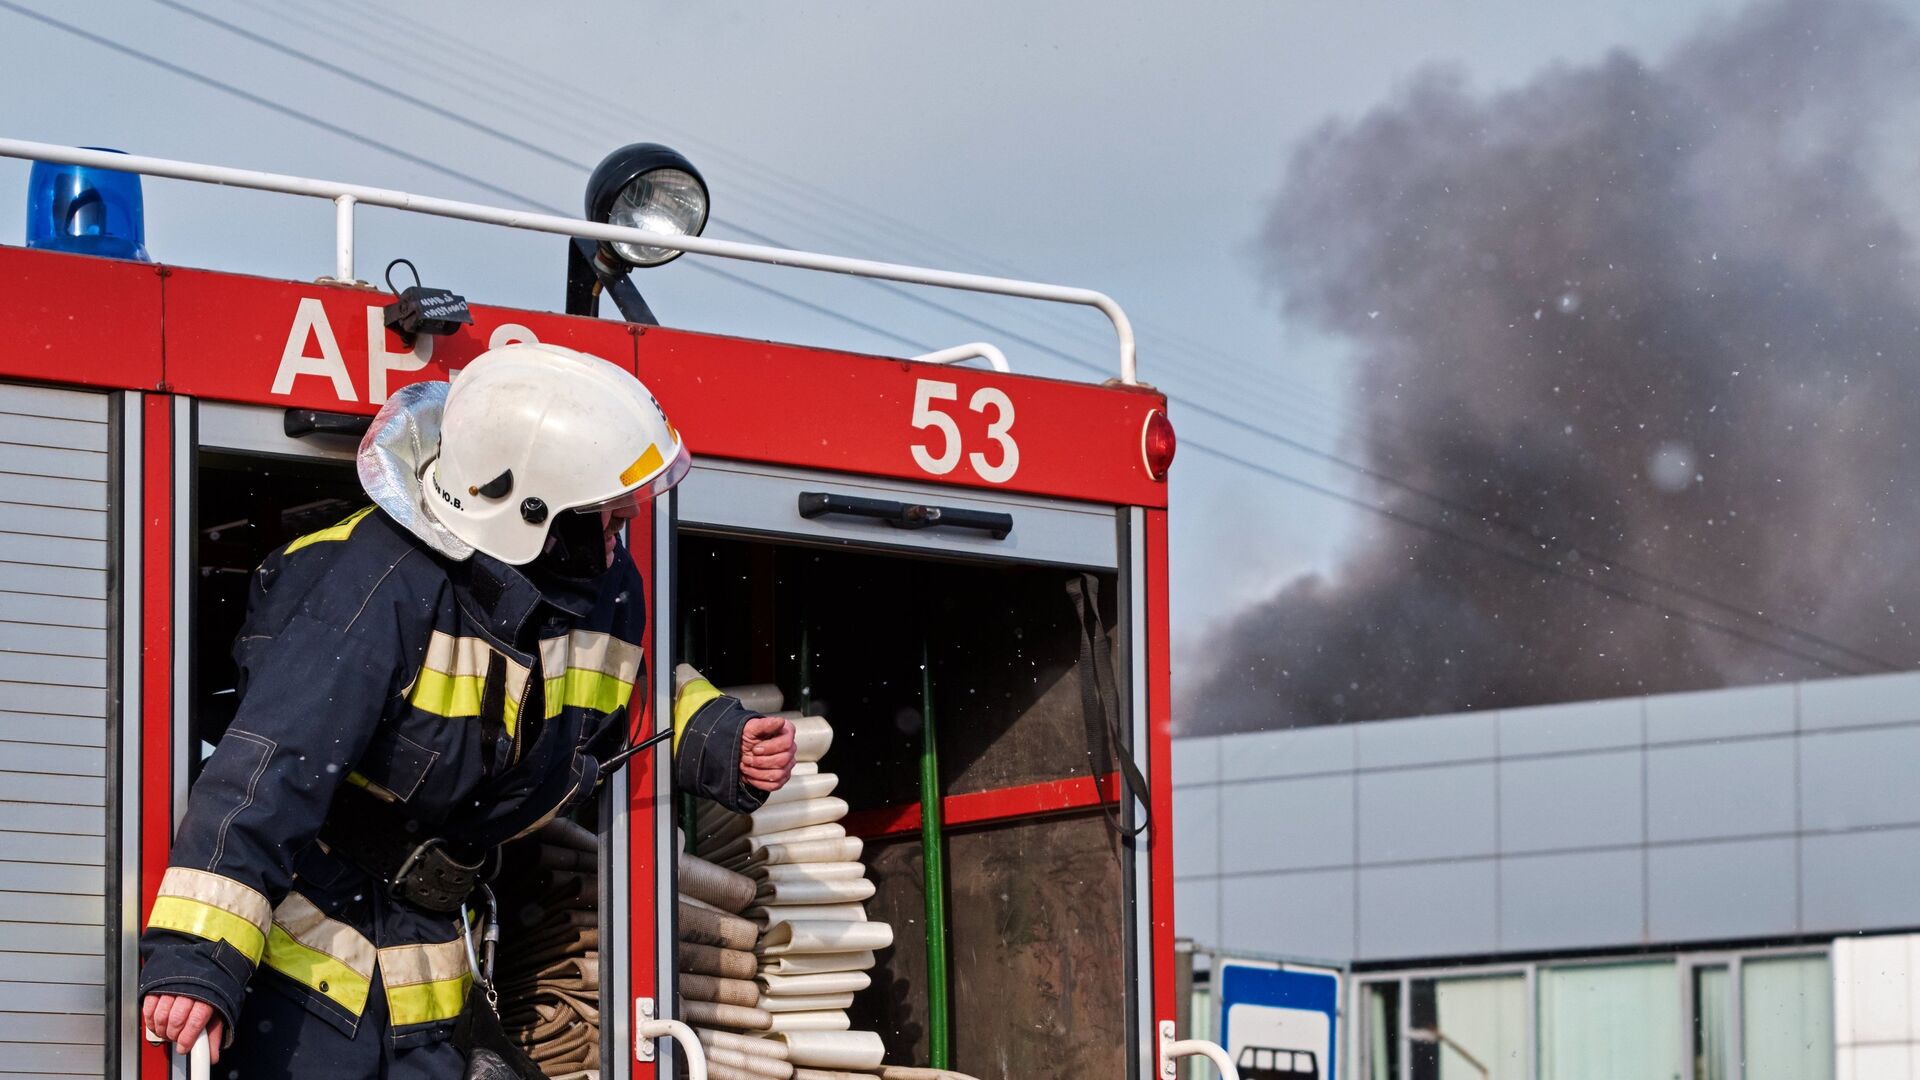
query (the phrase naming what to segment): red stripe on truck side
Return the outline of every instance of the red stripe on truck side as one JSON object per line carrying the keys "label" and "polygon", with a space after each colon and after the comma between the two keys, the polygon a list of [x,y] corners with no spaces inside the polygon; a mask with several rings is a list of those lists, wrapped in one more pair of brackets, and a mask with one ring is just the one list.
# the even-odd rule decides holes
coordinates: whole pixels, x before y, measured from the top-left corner
{"label": "red stripe on truck side", "polygon": [[[1097,783],[1092,778],[1082,777],[948,796],[942,799],[943,820],[947,829],[1080,810],[1113,803],[1120,788],[1118,773],[1109,773]],[[842,820],[850,836],[873,838],[917,831],[922,824],[919,804],[855,811]]]}

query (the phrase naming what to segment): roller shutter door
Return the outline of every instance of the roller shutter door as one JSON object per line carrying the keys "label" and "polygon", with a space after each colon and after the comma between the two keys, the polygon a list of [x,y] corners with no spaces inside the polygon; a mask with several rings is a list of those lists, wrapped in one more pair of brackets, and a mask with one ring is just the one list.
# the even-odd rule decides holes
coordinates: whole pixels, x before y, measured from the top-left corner
{"label": "roller shutter door", "polygon": [[0,1075],[100,1075],[104,1064],[106,935],[104,923],[109,621],[109,400],[107,395],[0,384]]}

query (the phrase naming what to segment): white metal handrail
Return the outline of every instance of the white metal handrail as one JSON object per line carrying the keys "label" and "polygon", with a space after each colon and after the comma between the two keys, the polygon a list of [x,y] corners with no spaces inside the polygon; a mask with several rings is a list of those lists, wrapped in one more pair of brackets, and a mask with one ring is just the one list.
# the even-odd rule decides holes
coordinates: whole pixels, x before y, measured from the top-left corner
{"label": "white metal handrail", "polygon": [[1177,1061],[1181,1058],[1191,1056],[1204,1056],[1213,1062],[1222,1080],[1241,1080],[1237,1068],[1227,1051],[1217,1043],[1200,1039],[1176,1039],[1174,1021],[1164,1020],[1159,1023],[1159,1080],[1178,1080]]}
{"label": "white metal handrail", "polygon": [[360,204],[587,239],[661,247],[720,258],[1097,308],[1108,317],[1119,340],[1121,381],[1129,385],[1137,383],[1136,340],[1128,317],[1113,299],[1095,290],[691,236],[671,235],[556,215],[496,207],[354,184],[0,137],[0,156],[74,165],[332,200],[336,207],[336,279],[353,281],[353,209]]}
{"label": "white metal handrail", "polygon": [[1004,353],[998,347],[986,342],[972,342],[912,357],[915,361],[939,365],[949,365],[976,358],[985,360],[994,371],[1005,373],[1012,371]]}

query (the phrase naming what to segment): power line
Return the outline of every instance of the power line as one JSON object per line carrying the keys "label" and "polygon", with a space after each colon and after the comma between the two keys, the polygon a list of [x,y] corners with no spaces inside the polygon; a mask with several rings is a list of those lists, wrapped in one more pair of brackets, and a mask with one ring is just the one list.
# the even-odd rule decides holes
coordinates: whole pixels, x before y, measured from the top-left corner
{"label": "power line", "polygon": [[[1495,555],[1578,583],[1621,601],[1635,603],[1758,646],[1771,648],[1849,675],[1857,672],[1612,586],[1568,573],[1556,563],[1539,563],[1515,552],[1456,534],[1437,525],[1335,491],[1197,442],[1188,445],[1271,477]],[[522,203],[558,213],[566,213],[524,195],[293,108],[91,32],[23,8],[9,0],[0,0],[1,7],[336,135]],[[1458,510],[1489,525],[1517,532],[1519,527],[1509,522],[1488,521],[1480,511],[1310,445],[1255,426],[1197,402],[1170,396],[1170,400],[1258,437],[1269,439]],[[1896,671],[1898,666],[1698,592],[1603,558],[1606,566],[1834,651]],[[532,148],[566,165],[585,166],[373,82],[322,61],[317,61],[244,30],[228,27],[244,37],[311,63],[380,92],[390,93],[471,127],[492,133],[515,145]],[[692,266],[921,350],[925,347],[902,336],[828,308],[697,261]],[[1009,338],[1056,356],[1070,364],[1102,374],[1106,370],[1030,337],[995,327]],[[904,298],[953,317],[966,318],[963,313],[894,287],[888,288]],[[223,26],[229,25],[168,0],[155,1]]]}
{"label": "power line", "polygon": [[1756,646],[1785,654],[1844,675],[1857,675],[1862,673],[1821,658],[1694,614],[1570,572],[1557,563],[1537,561],[1517,552],[1455,533],[1433,523],[1418,519],[1202,444],[1187,442],[1187,446],[1299,488],[1381,516],[1403,526],[1430,533],[1490,556],[1513,562],[1545,575],[1563,578],[1616,600],[1642,606],[1667,616]]}

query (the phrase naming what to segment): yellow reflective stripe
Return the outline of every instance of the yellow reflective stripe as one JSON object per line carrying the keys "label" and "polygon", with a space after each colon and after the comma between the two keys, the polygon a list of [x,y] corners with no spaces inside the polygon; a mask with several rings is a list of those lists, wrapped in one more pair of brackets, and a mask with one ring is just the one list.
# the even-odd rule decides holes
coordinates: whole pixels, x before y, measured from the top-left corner
{"label": "yellow reflective stripe", "polygon": [[664,457],[657,446],[650,443],[645,450],[620,476],[621,486],[630,487],[658,472],[664,464]]}
{"label": "yellow reflective stripe", "polygon": [[379,965],[388,1002],[391,1024],[396,1027],[454,1019],[463,1011],[472,978],[462,942],[457,939],[450,942],[392,947],[378,950]]}
{"label": "yellow reflective stripe", "polygon": [[547,679],[545,684],[546,714],[549,718],[557,716],[564,707],[577,707],[604,712],[611,712],[627,704],[633,694],[633,683],[599,672],[574,668],[567,670],[564,675]]}
{"label": "yellow reflective stripe", "polygon": [[556,716],[564,707],[578,707],[609,713],[629,703],[644,660],[642,647],[603,632],[574,631],[567,636],[547,639],[540,646],[543,670],[548,674],[545,683],[545,712],[548,717]]}
{"label": "yellow reflective stripe", "polygon": [[372,795],[386,802],[398,802],[398,798],[392,791],[372,781],[357,771],[349,773],[346,778],[347,782],[368,792]]}
{"label": "yellow reflective stripe", "polygon": [[704,678],[696,678],[685,683],[677,693],[673,714],[674,733],[673,744],[676,749],[686,725],[703,706],[722,695],[720,691]]}
{"label": "yellow reflective stripe", "polygon": [[359,522],[372,512],[374,506],[368,506],[357,511],[337,524],[300,537],[288,544],[285,550],[286,554],[291,554],[303,548],[316,543],[332,541],[341,541],[347,539]]}
{"label": "yellow reflective stripe", "polygon": [[295,941],[281,926],[274,925],[268,938],[265,965],[331,999],[357,1018],[363,1013],[372,983],[335,958]]}
{"label": "yellow reflective stripe", "polygon": [[319,908],[301,894],[290,892],[273,913],[273,925],[267,938],[265,966],[286,975],[334,1001],[357,1018],[362,1014],[369,994],[376,953],[371,942],[351,925],[327,917]]}
{"label": "yellow reflective stripe", "polygon": [[186,867],[171,867],[164,873],[148,926],[190,934],[209,940],[227,940],[257,964],[263,949],[266,930],[271,918],[271,906],[263,894],[239,881],[215,873]]}
{"label": "yellow reflective stripe", "polygon": [[409,703],[420,710],[444,717],[479,716],[484,687],[484,677],[479,675],[456,676],[430,669],[422,669],[409,695]]}
{"label": "yellow reflective stripe", "polygon": [[530,673],[528,668],[497,652],[483,639],[475,637],[457,637],[435,630],[431,635],[423,667],[408,691],[409,704],[422,711],[448,718],[480,716],[487,667],[492,656],[500,655],[505,665],[503,721],[510,735],[516,730],[519,707]]}
{"label": "yellow reflective stripe", "polygon": [[244,919],[206,903],[179,897],[162,896],[156,899],[147,923],[148,929],[163,929],[191,935],[212,941],[227,941],[248,958],[249,962],[258,964],[266,941],[259,928]]}

